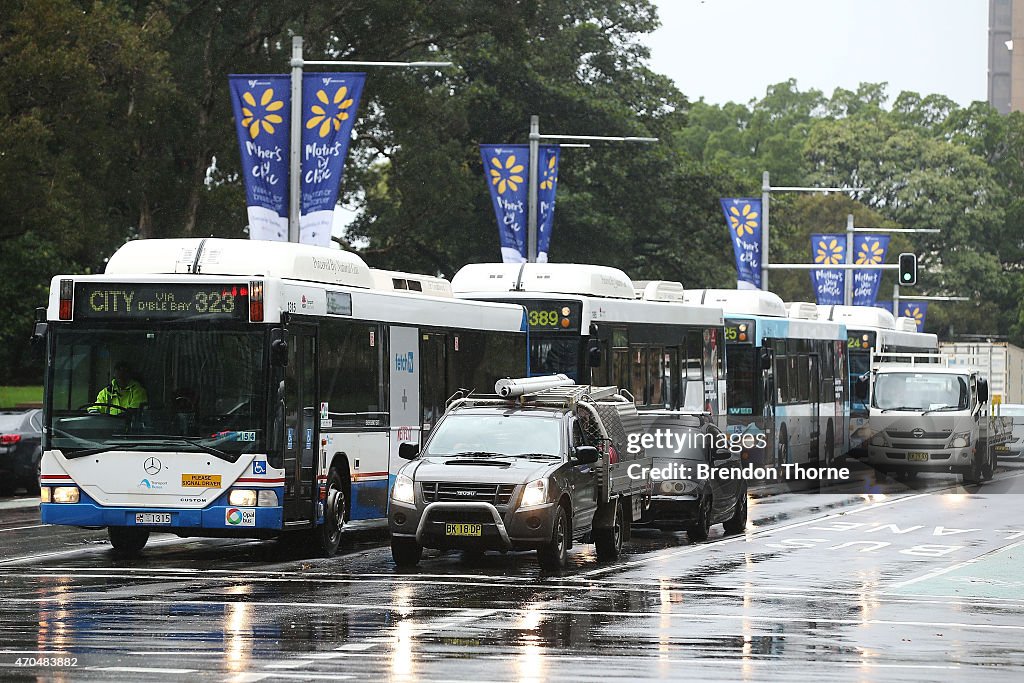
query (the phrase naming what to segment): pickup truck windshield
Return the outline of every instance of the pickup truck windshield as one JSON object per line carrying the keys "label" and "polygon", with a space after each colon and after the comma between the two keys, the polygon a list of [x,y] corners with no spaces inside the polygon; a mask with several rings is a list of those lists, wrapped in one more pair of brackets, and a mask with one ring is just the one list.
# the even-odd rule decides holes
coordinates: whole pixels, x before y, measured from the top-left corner
{"label": "pickup truck windshield", "polygon": [[970,407],[967,383],[963,376],[950,374],[899,372],[886,372],[877,374],[872,397],[874,407],[884,410],[926,411],[931,410],[966,410]]}
{"label": "pickup truck windshield", "polygon": [[561,420],[554,417],[532,416],[519,414],[511,415],[452,414],[446,417],[434,431],[424,453],[427,456],[451,456],[465,454],[480,457],[485,454],[507,457],[534,455],[549,455],[560,458],[561,450]]}

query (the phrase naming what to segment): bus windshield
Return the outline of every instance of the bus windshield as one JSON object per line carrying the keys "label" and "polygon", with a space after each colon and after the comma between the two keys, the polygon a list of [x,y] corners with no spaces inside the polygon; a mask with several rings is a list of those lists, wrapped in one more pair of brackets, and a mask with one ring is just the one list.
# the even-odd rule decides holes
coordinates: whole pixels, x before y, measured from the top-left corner
{"label": "bus windshield", "polygon": [[877,375],[873,392],[874,407],[884,410],[936,411],[947,410],[965,410],[969,408],[969,394],[966,381],[962,376],[949,374],[933,374],[902,372],[885,372]]}
{"label": "bus windshield", "polygon": [[729,415],[753,415],[755,394],[754,371],[755,347],[745,344],[728,344],[727,349],[729,380],[727,384],[727,402]]}
{"label": "bus windshield", "polygon": [[579,356],[582,344],[580,336],[548,338],[538,335],[531,335],[530,348],[530,367],[532,375],[564,374],[576,381],[580,381],[578,370],[580,360]]}
{"label": "bus windshield", "polygon": [[68,458],[113,450],[148,450],[202,452],[232,461],[243,453],[266,452],[264,399],[265,371],[263,333],[250,329],[222,329],[205,324],[159,328],[92,328],[58,329],[55,334],[50,414],[50,448],[62,451]]}

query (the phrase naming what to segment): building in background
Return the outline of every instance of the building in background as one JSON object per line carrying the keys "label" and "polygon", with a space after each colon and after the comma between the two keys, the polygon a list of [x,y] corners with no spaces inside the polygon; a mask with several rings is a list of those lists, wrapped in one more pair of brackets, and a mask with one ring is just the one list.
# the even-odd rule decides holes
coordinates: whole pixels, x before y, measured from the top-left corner
{"label": "building in background", "polygon": [[1001,113],[1005,114],[1014,111],[1024,111],[1024,0],[989,0],[989,9],[988,102]]}

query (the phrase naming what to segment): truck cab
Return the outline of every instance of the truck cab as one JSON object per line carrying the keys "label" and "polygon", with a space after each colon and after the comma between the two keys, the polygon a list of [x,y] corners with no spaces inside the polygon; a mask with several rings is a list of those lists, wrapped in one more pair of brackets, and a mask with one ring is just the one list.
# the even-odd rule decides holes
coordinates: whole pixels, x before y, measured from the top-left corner
{"label": "truck cab", "polygon": [[420,560],[423,548],[460,549],[474,555],[490,550],[536,550],[542,568],[563,568],[573,542],[593,541],[601,558],[616,557],[650,490],[650,462],[641,449],[627,446],[628,434],[639,430],[639,419],[633,402],[612,387],[578,386],[563,376],[555,380],[545,377],[511,381],[520,385],[502,395],[454,399],[420,452],[413,444],[402,444],[401,455],[412,460],[398,472],[390,498],[389,521],[394,559],[398,565],[414,565]]}
{"label": "truck cab", "polygon": [[[995,447],[1006,440],[1009,434],[1003,419],[990,414],[988,383],[975,368],[947,365],[943,357],[932,354],[902,354],[902,362],[885,362],[884,354],[876,354],[873,358],[868,384],[857,387],[860,392],[868,391],[870,439],[867,460],[879,473],[932,471],[957,473],[967,484],[979,484],[992,478],[996,461]],[[876,365],[875,359],[884,361]]]}

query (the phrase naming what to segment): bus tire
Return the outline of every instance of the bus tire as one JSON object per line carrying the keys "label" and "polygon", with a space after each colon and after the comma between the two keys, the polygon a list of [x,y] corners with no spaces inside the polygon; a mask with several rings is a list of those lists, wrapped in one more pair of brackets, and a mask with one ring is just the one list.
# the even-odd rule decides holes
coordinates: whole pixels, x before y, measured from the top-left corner
{"label": "bus tire", "polygon": [[137,527],[124,527],[112,526],[108,528],[108,536],[112,547],[115,552],[122,555],[136,555],[143,549],[148,541],[150,533],[148,529]]}
{"label": "bus tire", "polygon": [[825,466],[827,467],[831,466],[837,462],[835,450],[835,437],[833,424],[831,420],[827,424],[826,434],[825,453]]}
{"label": "bus tire", "polygon": [[332,466],[329,471],[326,484],[327,490],[327,496],[324,508],[324,523],[316,527],[312,530],[314,545],[318,554],[328,558],[334,556],[340,544],[346,517],[346,505],[345,486],[337,469]]}
{"label": "bus tire", "polygon": [[597,556],[600,560],[613,560],[619,556],[625,534],[624,523],[621,502],[616,500],[613,516],[612,527],[605,529],[595,529],[593,533]]}
{"label": "bus tire", "polygon": [[570,538],[570,532],[568,518],[565,507],[559,504],[552,528],[552,537],[551,541],[538,548],[537,553],[538,563],[543,570],[556,571],[563,569],[567,563]]}
{"label": "bus tire", "polygon": [[423,552],[423,548],[414,538],[391,537],[391,549],[394,562],[399,567],[411,567],[415,566],[420,562]]}
{"label": "bus tire", "polygon": [[786,425],[782,424],[779,431],[777,450],[776,456],[777,464],[781,466],[791,461],[790,458],[788,438],[788,431]]}

